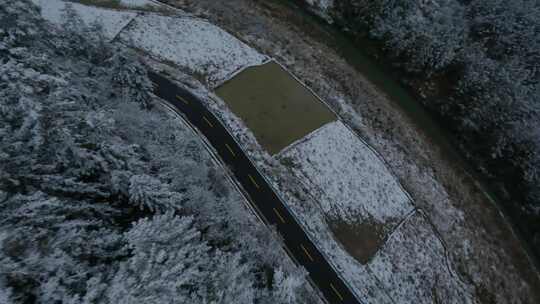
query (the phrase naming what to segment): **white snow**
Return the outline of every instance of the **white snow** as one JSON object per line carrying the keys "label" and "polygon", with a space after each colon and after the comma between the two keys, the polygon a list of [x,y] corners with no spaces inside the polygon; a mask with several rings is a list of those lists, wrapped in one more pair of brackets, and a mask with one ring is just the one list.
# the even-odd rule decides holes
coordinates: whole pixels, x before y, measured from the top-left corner
{"label": "white snow", "polygon": [[[71,3],[72,7],[78,14],[84,22],[88,25],[94,22],[99,22],[103,25],[105,37],[109,39],[113,39],[137,14],[133,12],[112,10],[90,6],[83,5],[75,3]],[[62,24],[63,9],[65,8],[66,2],[59,0],[31,0],[41,8],[41,13],[44,18],[45,19],[55,24],[60,25]]]}
{"label": "white snow", "polygon": [[[279,157],[291,163],[290,168],[320,205],[320,209],[296,203],[292,197],[288,196],[288,201],[298,217],[336,267],[354,287],[362,299],[380,303],[394,302],[399,303],[472,303],[470,292],[460,281],[448,259],[446,249],[433,228],[421,211],[416,211],[409,197],[389,170],[384,162],[375,152],[340,121],[325,125],[308,137],[283,151]],[[366,265],[362,265],[352,258],[333,238],[324,219],[332,218],[351,223],[374,220],[385,225],[384,232],[388,238],[372,259]]]}
{"label": "white snow", "polygon": [[130,7],[138,7],[153,6],[157,6],[160,4],[158,4],[153,1],[149,0],[120,0],[120,4]]}
{"label": "white snow", "polygon": [[369,264],[370,268],[384,286],[396,303],[426,304],[437,303],[473,303],[471,292],[459,279],[446,256],[446,250],[423,213],[417,212],[409,218],[400,228],[395,231],[384,246]]}
{"label": "white snow", "polygon": [[292,168],[295,173],[318,199],[325,214],[352,223],[359,221],[375,220],[380,223],[397,222],[414,209],[408,197],[394,177],[375,153],[344,125],[340,120],[326,125],[316,132],[308,139],[284,151],[280,158],[287,159],[293,162]]}
{"label": "white snow", "polygon": [[[345,280],[357,296],[366,304],[391,304],[395,303],[377,278],[366,265],[362,265],[350,255],[347,252],[338,242],[334,237],[327,223],[324,215],[318,209],[308,204],[304,204],[297,199],[290,190],[293,189],[288,189],[280,193],[291,208],[294,214],[308,234],[317,246],[325,255],[330,263]],[[294,185],[287,184],[293,188]]]}
{"label": "white snow", "polygon": [[169,17],[154,15],[143,15],[136,19],[120,36],[123,41],[147,52],[159,59],[169,61],[193,74],[202,76],[209,86],[214,86],[226,80],[237,71],[249,66],[262,64],[266,60],[265,56],[257,52],[226,32],[206,21],[190,17]]}

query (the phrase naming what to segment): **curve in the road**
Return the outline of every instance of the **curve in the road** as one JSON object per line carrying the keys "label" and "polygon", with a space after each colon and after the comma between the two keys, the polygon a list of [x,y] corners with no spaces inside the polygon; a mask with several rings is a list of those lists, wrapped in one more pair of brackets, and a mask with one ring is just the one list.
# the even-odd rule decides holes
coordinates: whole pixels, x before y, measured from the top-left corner
{"label": "curve in the road", "polygon": [[204,135],[220,156],[221,160],[231,168],[236,179],[243,187],[249,196],[248,202],[253,205],[261,218],[265,219],[267,224],[275,226],[282,237],[285,246],[298,262],[307,270],[312,281],[318,287],[329,303],[361,303],[310,239],[271,186],[267,182],[224,126],[204,105],[198,98],[159,74],[149,72],[150,78],[155,85],[154,94],[165,100],[170,104]]}

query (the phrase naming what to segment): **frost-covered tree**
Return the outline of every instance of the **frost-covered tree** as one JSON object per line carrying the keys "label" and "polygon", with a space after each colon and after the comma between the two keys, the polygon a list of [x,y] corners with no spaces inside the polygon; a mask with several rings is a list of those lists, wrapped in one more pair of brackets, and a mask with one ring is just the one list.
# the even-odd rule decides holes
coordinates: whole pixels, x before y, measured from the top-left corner
{"label": "frost-covered tree", "polygon": [[275,242],[267,231],[248,220],[237,195],[230,191],[193,134],[159,107],[150,107],[155,104],[144,65],[129,51],[105,41],[97,25],[83,25],[68,5],[65,12],[67,29],[53,27],[40,19],[37,8],[28,0],[6,0],[0,7],[0,303],[274,303],[275,288],[264,275],[269,269],[280,268],[286,277],[301,283],[292,298],[301,299],[305,281],[291,266],[283,261],[280,251],[267,255],[268,247]]}
{"label": "frost-covered tree", "polygon": [[113,70],[112,82],[116,88],[120,91],[124,100],[139,103],[142,107],[147,108],[151,107],[150,98],[151,100],[150,93],[152,89],[152,84],[146,75],[146,69],[137,61],[133,61],[131,56],[120,50],[118,50],[111,59]]}
{"label": "frost-covered tree", "polygon": [[107,291],[108,298],[114,303],[170,303],[205,302],[198,297],[207,295],[208,291],[198,289],[205,289],[205,286],[199,286],[207,273],[204,269],[208,266],[210,261],[209,254],[210,248],[204,243],[200,241],[202,235],[193,226],[193,219],[176,217],[171,212],[163,215],[155,216],[151,219],[140,219],[126,234],[129,249],[132,253],[132,257],[122,263],[119,270],[114,276],[111,287]]}
{"label": "frost-covered tree", "polygon": [[68,303],[77,299],[85,293],[86,288],[85,284],[86,280],[99,274],[105,274],[111,271],[110,261],[120,259],[127,254],[123,248],[123,240],[117,229],[112,229],[110,222],[120,215],[118,211],[108,206],[96,206],[90,203],[72,201],[52,197],[39,191],[30,195],[15,194],[2,203],[0,226],[4,234],[0,241],[0,271],[3,280],[7,281],[13,292],[12,300],[17,303],[27,301],[32,298],[44,303],[59,301]]}
{"label": "frost-covered tree", "polygon": [[111,302],[116,303],[247,303],[253,303],[255,296],[251,284],[253,274],[249,273],[249,266],[245,266],[238,255],[232,255],[213,250],[205,242],[201,242],[201,233],[194,228],[193,218],[187,217],[178,217],[171,213],[155,216],[151,219],[143,219],[138,222],[125,234],[129,244],[128,246],[134,256],[122,263],[107,292]]}
{"label": "frost-covered tree", "polygon": [[418,0],[343,0],[335,3],[338,16],[344,20],[347,27],[362,33],[366,32],[372,37],[383,41],[387,52],[397,58],[396,62],[410,72],[431,74],[443,70],[452,64],[462,48],[467,37],[467,25],[464,21],[465,9],[458,1],[451,0],[422,1]]}
{"label": "frost-covered tree", "polygon": [[300,276],[287,276],[281,269],[277,269],[273,275],[274,285],[275,283],[274,295],[277,303],[281,304],[292,303],[298,302],[300,300],[298,291],[301,290],[303,284]]}
{"label": "frost-covered tree", "polygon": [[373,28],[371,32],[373,36],[384,40],[387,48],[397,55],[406,58],[406,67],[408,71],[433,73],[441,70],[449,66],[463,47],[463,43],[466,38],[466,27],[464,21],[464,8],[453,0],[440,0],[435,3],[412,0],[384,0],[380,14],[374,18]]}
{"label": "frost-covered tree", "polygon": [[482,44],[486,53],[490,58],[502,61],[506,61],[514,58],[519,60],[523,63],[522,72],[528,70],[532,72],[527,76],[535,78],[538,82],[540,62],[540,5],[538,1],[532,0],[500,1],[502,0],[474,0],[469,4],[468,15],[470,22],[470,30],[474,40]]}
{"label": "frost-covered tree", "polygon": [[164,184],[156,178],[144,174],[142,175],[133,175],[129,180],[129,202],[138,206],[142,209],[147,208],[153,211],[161,211],[172,210],[176,208],[180,208],[183,198],[179,193],[170,191],[167,185]]}

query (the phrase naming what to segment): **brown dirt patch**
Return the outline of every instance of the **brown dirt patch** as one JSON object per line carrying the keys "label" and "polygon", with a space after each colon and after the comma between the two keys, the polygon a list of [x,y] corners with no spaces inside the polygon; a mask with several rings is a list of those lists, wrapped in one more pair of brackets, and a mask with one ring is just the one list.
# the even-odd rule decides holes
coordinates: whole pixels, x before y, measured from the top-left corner
{"label": "brown dirt patch", "polygon": [[363,265],[367,264],[378,251],[384,243],[384,225],[370,221],[360,223],[350,224],[337,220],[332,220],[329,224],[332,231],[335,237],[343,246],[347,252]]}

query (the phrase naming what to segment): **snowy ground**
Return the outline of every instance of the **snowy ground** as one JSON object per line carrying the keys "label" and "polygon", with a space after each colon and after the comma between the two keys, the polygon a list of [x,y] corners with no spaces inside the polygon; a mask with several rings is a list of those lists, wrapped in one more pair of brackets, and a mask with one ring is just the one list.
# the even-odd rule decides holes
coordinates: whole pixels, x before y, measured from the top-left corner
{"label": "snowy ground", "polygon": [[[75,3],[71,3],[73,8],[87,25],[89,25],[95,22],[99,22],[103,24],[104,32],[105,36],[109,39],[113,39],[131,20],[138,15],[134,12],[111,10],[88,6]],[[62,23],[62,11],[65,7],[66,3],[60,0],[31,0],[40,7],[42,16],[47,20],[58,25]]]}
{"label": "snowy ground", "polygon": [[405,221],[402,226],[393,233],[384,246],[369,265],[369,267],[390,294],[396,303],[423,303],[427,304],[436,303],[473,303],[471,292],[459,279],[450,265],[446,254],[446,250],[427,220],[424,214],[420,212],[416,212]]}
{"label": "snowy ground", "polygon": [[406,194],[388,170],[385,165],[370,148],[359,140],[340,120],[326,125],[312,135],[309,140],[304,141],[285,151],[280,157],[291,161],[293,170],[298,177],[306,184],[312,194],[317,197],[325,214],[352,223],[359,221],[374,220],[380,223],[398,222],[414,208]]}
{"label": "snowy ground", "polygon": [[239,70],[249,66],[262,64],[267,58],[219,28],[203,20],[189,17],[178,18],[155,15],[141,15],[120,35],[122,41],[146,52],[159,59],[168,61],[184,69],[188,72],[195,75],[210,86],[214,87],[226,80],[233,74]]}

